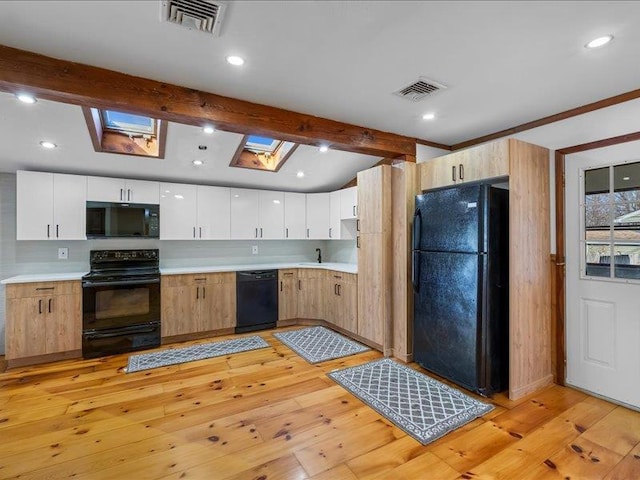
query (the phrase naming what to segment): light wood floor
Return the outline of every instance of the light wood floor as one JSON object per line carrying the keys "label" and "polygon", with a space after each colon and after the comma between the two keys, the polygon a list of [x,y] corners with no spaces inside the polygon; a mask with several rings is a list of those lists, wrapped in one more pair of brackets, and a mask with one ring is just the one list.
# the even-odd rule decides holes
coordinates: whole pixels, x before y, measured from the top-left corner
{"label": "light wood floor", "polygon": [[640,414],[570,389],[554,386],[515,404],[498,396],[496,410],[429,445],[422,446],[325,376],[331,369],[358,364],[381,356],[376,351],[312,366],[266,332],[260,332],[271,348],[126,375],[122,372],[128,356],[122,355],[99,360],[73,361],[8,371],[0,375],[0,478],[41,479],[67,478],[88,479],[311,479],[315,480],[364,479],[640,479]]}

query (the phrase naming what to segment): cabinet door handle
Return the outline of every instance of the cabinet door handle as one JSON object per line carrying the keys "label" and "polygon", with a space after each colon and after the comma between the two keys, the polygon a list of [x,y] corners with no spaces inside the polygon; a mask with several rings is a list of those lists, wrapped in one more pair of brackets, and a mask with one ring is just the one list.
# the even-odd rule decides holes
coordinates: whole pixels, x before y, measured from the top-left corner
{"label": "cabinet door handle", "polygon": [[354,204],[353,209],[353,217],[356,217],[356,207]]}
{"label": "cabinet door handle", "polygon": [[124,201],[124,190],[122,187],[120,190],[120,201]]}
{"label": "cabinet door handle", "polygon": [[261,226],[260,228],[260,238],[264,237],[263,236],[263,230]]}
{"label": "cabinet door handle", "polygon": [[59,238],[59,226],[60,225],[56,224],[56,238]]}
{"label": "cabinet door handle", "polygon": [[284,282],[280,281],[280,290],[282,293],[283,289],[283,283]]}
{"label": "cabinet door handle", "polygon": [[255,231],[255,238],[258,238],[258,229],[256,226]]}
{"label": "cabinet door handle", "polygon": [[202,238],[202,227],[199,227],[199,238]]}
{"label": "cabinet door handle", "polygon": [[334,284],[334,295],[337,295],[337,284]]}
{"label": "cabinet door handle", "polygon": [[131,191],[129,188],[127,191],[127,200],[130,201],[131,201]]}
{"label": "cabinet door handle", "polygon": [[51,297],[48,301],[48,312],[51,313],[52,311],[52,301]]}
{"label": "cabinet door handle", "polygon": [[194,225],[193,230],[193,238],[196,238],[196,228]]}
{"label": "cabinet door handle", "polygon": [[332,238],[332,229],[330,226],[329,231],[329,238]]}
{"label": "cabinet door handle", "polygon": [[206,277],[203,277],[199,278],[194,278],[195,281],[205,281],[206,279]]}
{"label": "cabinet door handle", "polygon": [[288,238],[289,236],[288,226],[285,230],[285,237]]}
{"label": "cabinet door handle", "polygon": [[301,280],[298,280],[298,289],[301,290]]}
{"label": "cabinet door handle", "polygon": [[38,304],[39,302],[39,314],[42,314],[42,299],[39,299]]}
{"label": "cabinet door handle", "polygon": [[338,284],[338,296],[341,296],[341,286],[342,285]]}
{"label": "cabinet door handle", "polygon": [[463,164],[459,164],[459,176],[460,180],[464,180],[464,168]]}
{"label": "cabinet door handle", "polygon": [[206,299],[206,287],[203,286],[202,289],[203,287],[203,294],[202,298],[205,299]]}
{"label": "cabinet door handle", "polygon": [[454,166],[452,166],[452,181],[456,182],[456,167]]}
{"label": "cabinet door handle", "polygon": [[199,297],[199,287],[197,287],[196,292],[196,298],[198,301]]}
{"label": "cabinet door handle", "polygon": [[50,238],[50,224],[47,224],[47,238]]}
{"label": "cabinet door handle", "polygon": [[34,290],[38,291],[42,291],[55,290],[55,287],[39,287]]}
{"label": "cabinet door handle", "polygon": [[358,218],[356,221],[356,229],[359,233],[360,229],[360,221]]}
{"label": "cabinet door handle", "polygon": [[305,229],[307,230],[307,237],[308,239],[310,235],[309,232],[309,228]]}
{"label": "cabinet door handle", "polygon": [[360,236],[358,236],[356,237],[357,243],[356,241],[357,247],[358,248],[360,248]]}

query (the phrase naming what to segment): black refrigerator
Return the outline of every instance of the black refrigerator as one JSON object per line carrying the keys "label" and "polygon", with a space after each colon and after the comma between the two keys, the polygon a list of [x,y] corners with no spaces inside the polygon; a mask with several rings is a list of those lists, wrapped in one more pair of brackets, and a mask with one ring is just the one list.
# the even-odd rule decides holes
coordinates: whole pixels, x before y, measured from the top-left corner
{"label": "black refrigerator", "polygon": [[427,192],[416,197],[416,207],[413,226],[412,277],[414,292],[414,360],[424,368],[470,390],[486,396],[508,388],[508,323],[509,318],[508,265],[508,190],[493,187],[487,184],[477,184]]}

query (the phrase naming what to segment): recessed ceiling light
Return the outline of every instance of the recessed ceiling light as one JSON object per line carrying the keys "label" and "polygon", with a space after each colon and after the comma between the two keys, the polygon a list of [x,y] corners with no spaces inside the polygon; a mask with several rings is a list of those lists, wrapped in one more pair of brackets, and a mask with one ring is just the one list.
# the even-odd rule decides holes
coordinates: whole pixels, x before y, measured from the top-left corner
{"label": "recessed ceiling light", "polygon": [[205,163],[201,160],[197,159],[192,161],[192,164],[196,166],[200,166],[204,164]]}
{"label": "recessed ceiling light", "polygon": [[245,62],[245,61],[242,57],[233,55],[231,55],[226,57],[227,62],[232,65],[237,66],[242,66]]}
{"label": "recessed ceiling light", "polygon": [[179,194],[177,194],[173,196],[177,199],[184,199],[184,196]]}
{"label": "recessed ceiling light", "polygon": [[303,178],[305,175],[306,174],[302,171],[298,171],[296,175],[299,178]]}
{"label": "recessed ceiling light", "polygon": [[58,146],[54,143],[47,141],[41,141],[40,144],[43,148],[52,149],[57,147]]}
{"label": "recessed ceiling light", "polygon": [[330,148],[326,145],[322,145],[321,147],[320,145],[319,151],[322,153],[324,153],[328,151],[329,149]]}
{"label": "recessed ceiling light", "polygon": [[29,104],[33,104],[37,101],[35,97],[29,94],[23,93],[19,94],[15,96],[22,102]]}
{"label": "recessed ceiling light", "polygon": [[203,128],[203,132],[206,134],[211,134],[215,132],[215,130],[213,126],[208,125],[204,127]]}
{"label": "recessed ceiling light", "polygon": [[425,113],[422,117],[423,120],[431,120],[435,119],[435,114],[433,113]]}
{"label": "recessed ceiling light", "polygon": [[599,37],[592,40],[585,45],[586,48],[590,48],[591,49],[601,47],[609,43],[614,38],[613,35],[604,35],[606,36]]}
{"label": "recessed ceiling light", "polygon": [[281,203],[280,200],[275,199],[274,201],[273,199],[273,203],[275,204],[279,204]]}
{"label": "recessed ceiling light", "polygon": [[630,177],[626,176],[622,178],[624,179],[622,180],[626,181],[630,180]]}

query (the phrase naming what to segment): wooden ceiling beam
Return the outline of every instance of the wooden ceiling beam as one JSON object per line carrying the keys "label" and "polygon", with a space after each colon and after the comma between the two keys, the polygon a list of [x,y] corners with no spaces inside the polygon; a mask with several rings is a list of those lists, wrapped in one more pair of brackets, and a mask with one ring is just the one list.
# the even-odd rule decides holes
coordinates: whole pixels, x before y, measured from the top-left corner
{"label": "wooden ceiling beam", "polygon": [[45,99],[89,107],[121,110],[179,123],[200,126],[210,123],[220,130],[245,134],[257,134],[303,144],[319,146],[325,144],[334,149],[385,157],[394,157],[402,155],[415,155],[416,147],[415,139],[269,106],[258,104],[87,65],[53,58],[31,52],[0,45],[0,90],[12,93],[27,90],[32,94]]}

